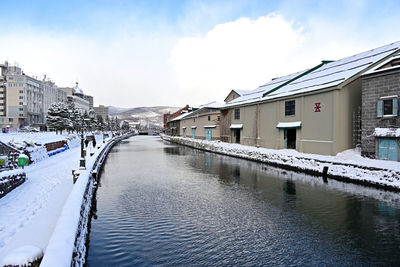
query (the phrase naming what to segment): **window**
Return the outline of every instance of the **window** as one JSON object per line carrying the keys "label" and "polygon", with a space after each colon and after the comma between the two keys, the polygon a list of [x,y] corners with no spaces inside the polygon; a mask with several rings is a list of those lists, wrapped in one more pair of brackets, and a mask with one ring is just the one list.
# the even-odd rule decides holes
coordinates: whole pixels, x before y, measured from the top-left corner
{"label": "window", "polygon": [[398,114],[398,101],[397,96],[395,97],[381,98],[383,99],[378,100],[377,105],[377,117],[392,116],[397,116]]}
{"label": "window", "polygon": [[23,114],[19,114],[20,118],[21,117],[25,116]]}
{"label": "window", "polygon": [[294,116],[295,114],[295,100],[291,100],[293,101],[286,101],[285,104],[285,116]]}
{"label": "window", "polygon": [[23,102],[19,102],[19,105],[23,105]]}
{"label": "window", "polygon": [[19,96],[19,99],[23,99],[23,96]]}
{"label": "window", "polygon": [[25,92],[22,90],[20,90],[19,93],[22,94]]}
{"label": "window", "polygon": [[13,122],[13,118],[9,118],[9,122]]}
{"label": "window", "polygon": [[217,121],[220,121],[220,116],[217,116]]}
{"label": "window", "polygon": [[208,121],[212,120],[211,119],[211,116],[209,114],[208,116]]}
{"label": "window", "polygon": [[234,109],[234,120],[240,120],[240,109]]}
{"label": "window", "polygon": [[19,108],[19,111],[23,111],[23,108]]}

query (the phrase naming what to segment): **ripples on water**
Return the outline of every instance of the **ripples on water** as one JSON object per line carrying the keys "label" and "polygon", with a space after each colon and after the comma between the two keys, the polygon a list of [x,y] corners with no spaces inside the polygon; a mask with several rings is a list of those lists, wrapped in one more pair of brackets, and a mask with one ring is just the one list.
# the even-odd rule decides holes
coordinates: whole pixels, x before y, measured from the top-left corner
{"label": "ripples on water", "polygon": [[97,193],[97,219],[92,220],[88,261],[89,266],[216,266],[225,265],[248,266],[303,266],[307,265],[350,266],[358,265],[367,266],[400,264],[399,250],[400,242],[399,208],[400,198],[397,194],[329,180],[327,185],[319,178],[273,168],[261,164],[163,143],[155,137],[137,136],[129,139],[129,143],[116,146],[108,157],[101,179],[101,186]]}

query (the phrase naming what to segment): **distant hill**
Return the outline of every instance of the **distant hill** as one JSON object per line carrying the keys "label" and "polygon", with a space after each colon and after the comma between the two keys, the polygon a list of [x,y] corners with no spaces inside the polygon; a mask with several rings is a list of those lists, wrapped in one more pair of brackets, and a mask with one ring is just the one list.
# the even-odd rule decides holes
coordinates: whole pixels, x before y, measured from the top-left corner
{"label": "distant hill", "polygon": [[121,108],[117,107],[109,106],[109,115],[113,117],[118,117],[118,119],[135,121],[144,120],[149,121],[155,123],[162,123],[163,119],[163,114],[176,112],[180,108],[175,107],[163,106],[145,107],[125,108]]}

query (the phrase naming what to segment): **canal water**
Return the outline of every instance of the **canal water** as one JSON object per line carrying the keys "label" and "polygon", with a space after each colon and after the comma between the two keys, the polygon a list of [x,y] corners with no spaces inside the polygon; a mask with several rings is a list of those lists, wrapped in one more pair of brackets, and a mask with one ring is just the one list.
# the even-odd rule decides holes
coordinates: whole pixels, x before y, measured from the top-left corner
{"label": "canal water", "polygon": [[389,266],[400,265],[400,194],[329,180],[326,184],[320,178],[274,168],[263,164],[205,152],[163,142],[158,137],[146,136],[135,136],[114,147],[105,164],[97,194],[97,212],[92,218],[88,258],[89,266],[291,266]]}

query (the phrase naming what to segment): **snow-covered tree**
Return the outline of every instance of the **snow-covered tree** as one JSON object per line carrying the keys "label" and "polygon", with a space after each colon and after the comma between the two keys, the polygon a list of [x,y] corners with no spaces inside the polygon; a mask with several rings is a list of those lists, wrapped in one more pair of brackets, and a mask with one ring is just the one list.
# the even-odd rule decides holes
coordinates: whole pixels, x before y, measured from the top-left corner
{"label": "snow-covered tree", "polygon": [[50,106],[47,113],[46,120],[47,125],[49,129],[54,130],[55,130],[57,134],[59,130],[61,134],[64,129],[72,129],[73,127],[72,120],[71,122],[69,111],[67,104],[66,104],[62,102],[59,103],[55,103]]}

